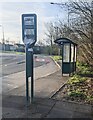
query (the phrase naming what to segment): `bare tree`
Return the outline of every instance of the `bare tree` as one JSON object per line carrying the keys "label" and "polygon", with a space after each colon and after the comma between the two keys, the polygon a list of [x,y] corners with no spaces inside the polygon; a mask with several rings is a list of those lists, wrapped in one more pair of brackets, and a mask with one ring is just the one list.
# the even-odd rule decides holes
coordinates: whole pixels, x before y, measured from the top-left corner
{"label": "bare tree", "polygon": [[[93,1],[89,2],[87,2],[83,0],[80,0],[77,2],[70,1],[69,3],[65,4],[69,9],[68,13],[69,15],[67,16],[70,16],[69,25],[68,24],[64,24],[60,19],[59,23],[58,28],[59,26],[59,32],[61,33],[59,33],[61,37],[66,37],[70,38],[75,42],[79,45],[78,46],[79,50],[78,48],[80,54],[79,54],[80,56],[79,57],[81,58],[90,65],[93,65]],[[62,9],[61,5],[60,3],[60,6]],[[63,2],[62,5],[63,7]]]}
{"label": "bare tree", "polygon": [[50,44],[50,54],[54,53],[53,52],[53,49],[55,49],[54,40],[55,40],[59,37],[58,36],[59,31],[58,33],[59,27],[58,29],[57,23],[55,23],[49,22],[51,23],[47,23],[46,26],[47,32],[45,33],[47,37],[47,43]]}
{"label": "bare tree", "polygon": [[53,23],[49,22],[51,23],[48,23],[45,25],[47,30],[47,32],[45,33],[47,37],[47,42],[50,43],[51,47],[53,43],[53,40],[54,30]]}
{"label": "bare tree", "polygon": [[77,42],[79,45],[80,54],[88,64],[93,65],[93,1],[91,2],[85,2],[81,0],[78,1],[80,2],[71,2],[70,7],[70,14],[74,14],[73,15],[75,18],[72,23],[71,29],[74,31],[74,34],[77,34],[78,38],[79,38]]}
{"label": "bare tree", "polygon": [[[59,20],[58,20],[57,24],[50,23],[48,27],[48,32],[47,36],[50,38],[51,44],[52,46],[53,40],[54,40],[58,37],[66,37],[70,38],[75,42],[78,44],[79,52],[80,53],[79,56],[81,58],[90,65],[93,65],[93,1],[89,2],[87,2],[83,0],[80,0],[77,2],[70,1],[67,5],[68,8],[69,6],[69,11],[68,13],[70,17],[69,23],[69,27],[68,24],[63,23],[63,21]],[[57,30],[54,29],[57,28]],[[57,35],[56,33],[57,31]],[[61,4],[60,5],[61,7]]]}

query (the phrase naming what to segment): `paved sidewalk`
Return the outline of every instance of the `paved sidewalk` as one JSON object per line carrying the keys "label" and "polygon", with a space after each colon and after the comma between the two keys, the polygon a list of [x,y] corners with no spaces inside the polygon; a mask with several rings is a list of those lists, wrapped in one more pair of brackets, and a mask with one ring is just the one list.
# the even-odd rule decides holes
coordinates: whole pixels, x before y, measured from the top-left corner
{"label": "paved sidewalk", "polygon": [[61,74],[61,70],[58,71],[48,76],[41,78],[37,79],[35,82],[35,91],[34,100],[32,104],[30,104],[27,108],[26,103],[25,91],[25,87],[24,85],[14,89],[6,93],[2,96],[2,108],[3,118],[88,118],[92,119],[92,107],[88,105],[81,105],[69,102],[61,101],[59,101],[51,99],[51,96],[65,83],[68,79],[68,77],[62,77]]}
{"label": "paved sidewalk", "polygon": [[[24,71],[20,72],[12,74],[6,76],[2,76],[2,89],[3,93],[7,92],[14,89],[15,88],[20,88],[18,87],[22,86],[26,84],[26,73],[27,72]],[[38,67],[34,68],[34,80],[35,82],[37,78],[38,79],[44,77],[45,77],[56,72],[60,70],[60,67],[55,64],[55,62],[51,61],[51,62]],[[30,80],[29,81],[30,83]]]}

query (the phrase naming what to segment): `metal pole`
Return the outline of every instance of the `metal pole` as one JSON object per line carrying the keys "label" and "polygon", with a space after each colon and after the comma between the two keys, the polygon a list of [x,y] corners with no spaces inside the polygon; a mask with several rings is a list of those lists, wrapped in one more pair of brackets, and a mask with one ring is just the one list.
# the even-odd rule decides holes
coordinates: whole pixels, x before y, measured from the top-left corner
{"label": "metal pole", "polygon": [[33,70],[33,50],[32,48],[31,55],[31,102],[33,102],[34,92],[34,83]]}
{"label": "metal pole", "polygon": [[72,56],[71,49],[71,43],[68,44],[70,44],[69,57],[69,65],[70,63],[69,70],[69,76],[70,76],[72,71],[71,64],[71,54]]}
{"label": "metal pole", "polygon": [[26,77],[26,95],[27,103],[29,100],[29,83],[27,75]]}
{"label": "metal pole", "polygon": [[4,27],[2,26],[3,38],[3,43],[5,43],[4,36]]}
{"label": "metal pole", "polygon": [[69,33],[70,35],[69,26],[70,28],[69,21],[69,5],[67,5],[68,9],[68,37],[70,36]]}
{"label": "metal pole", "polygon": [[[65,4],[61,3],[56,3],[52,2],[49,4],[53,4],[61,6],[62,7],[60,8],[64,8],[62,6],[66,6],[65,7],[67,6],[67,15],[68,13],[67,18],[67,23],[68,25],[67,25],[69,30],[69,8],[69,3],[63,3]],[[69,31],[68,29],[68,33],[69,34]],[[70,36],[68,35],[68,38]]]}
{"label": "metal pole", "polygon": [[74,64],[76,64],[75,57],[75,44],[74,46],[74,57],[73,58],[74,68],[73,72],[75,73],[75,69],[76,65]]}
{"label": "metal pole", "polygon": [[2,32],[3,36],[2,41],[3,46],[3,50],[5,50],[5,42],[4,33],[4,29],[3,25],[0,25],[1,28],[2,26]]}
{"label": "metal pole", "polygon": [[3,40],[4,50],[5,52],[5,44],[4,33],[4,27],[2,27],[3,31]]}
{"label": "metal pole", "polygon": [[28,51],[28,47],[26,45],[26,94],[27,104],[28,104],[30,99],[29,98],[29,82],[27,70],[27,59]]}

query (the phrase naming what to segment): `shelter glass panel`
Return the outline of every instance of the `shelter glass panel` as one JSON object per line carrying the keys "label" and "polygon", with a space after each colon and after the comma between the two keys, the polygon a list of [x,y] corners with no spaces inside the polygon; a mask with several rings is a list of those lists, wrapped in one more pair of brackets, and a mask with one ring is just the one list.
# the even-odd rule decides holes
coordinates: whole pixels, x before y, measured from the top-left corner
{"label": "shelter glass panel", "polygon": [[63,52],[63,62],[69,62],[69,58],[70,52],[69,54],[70,49],[70,45],[71,44],[67,43],[65,45],[64,43]]}
{"label": "shelter glass panel", "polygon": [[71,44],[71,62],[74,62],[74,46],[75,45]]}
{"label": "shelter glass panel", "polygon": [[76,45],[75,47],[75,63],[76,61]]}

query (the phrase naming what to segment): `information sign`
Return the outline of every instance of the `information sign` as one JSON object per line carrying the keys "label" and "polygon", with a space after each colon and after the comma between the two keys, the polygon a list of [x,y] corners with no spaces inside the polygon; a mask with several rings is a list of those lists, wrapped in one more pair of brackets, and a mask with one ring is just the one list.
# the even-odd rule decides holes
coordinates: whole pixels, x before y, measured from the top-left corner
{"label": "information sign", "polygon": [[37,40],[37,18],[36,14],[23,14],[22,17],[22,39],[25,45],[33,46],[36,42]]}

